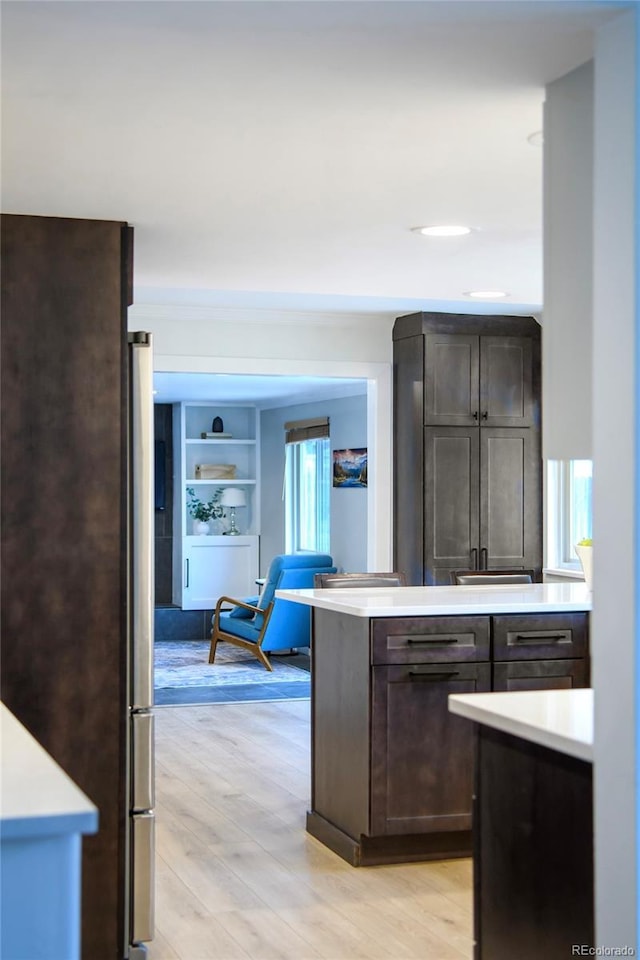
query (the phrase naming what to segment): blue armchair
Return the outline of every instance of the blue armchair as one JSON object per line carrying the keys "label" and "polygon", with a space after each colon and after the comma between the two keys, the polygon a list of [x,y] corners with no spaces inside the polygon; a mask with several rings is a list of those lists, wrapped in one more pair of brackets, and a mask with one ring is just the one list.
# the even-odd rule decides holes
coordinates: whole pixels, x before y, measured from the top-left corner
{"label": "blue armchair", "polygon": [[[249,650],[271,672],[272,667],[265,653],[310,645],[310,608],[303,605],[274,598],[276,589],[300,589],[313,587],[315,573],[336,573],[331,555],[315,553],[303,553],[289,555],[278,555],[272,559],[261,595],[240,600],[224,596],[219,598],[213,615],[209,663],[214,663],[217,644],[224,641]],[[234,604],[234,609],[229,612],[222,612],[222,607]]]}

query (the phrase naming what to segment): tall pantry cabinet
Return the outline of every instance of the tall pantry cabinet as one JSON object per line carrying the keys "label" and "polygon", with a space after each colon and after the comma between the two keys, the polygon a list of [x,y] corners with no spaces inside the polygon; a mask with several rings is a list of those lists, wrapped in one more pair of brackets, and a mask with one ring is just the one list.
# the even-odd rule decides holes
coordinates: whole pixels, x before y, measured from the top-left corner
{"label": "tall pantry cabinet", "polygon": [[542,562],[542,517],[540,325],[531,317],[458,315],[435,313],[419,313],[397,318],[393,330],[394,381],[394,568],[404,572],[410,584],[450,584],[453,569],[531,568],[541,580]]}

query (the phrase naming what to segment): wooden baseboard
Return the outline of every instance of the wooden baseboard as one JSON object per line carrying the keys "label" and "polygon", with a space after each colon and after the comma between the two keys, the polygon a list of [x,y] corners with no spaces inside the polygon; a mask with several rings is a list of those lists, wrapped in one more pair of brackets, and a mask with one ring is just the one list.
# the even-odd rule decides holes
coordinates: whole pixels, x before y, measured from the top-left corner
{"label": "wooden baseboard", "polygon": [[352,866],[369,866],[395,863],[412,862],[470,857],[472,850],[472,831],[462,831],[377,837],[362,837],[357,841],[313,811],[308,811],[306,821],[306,830],[313,836]]}

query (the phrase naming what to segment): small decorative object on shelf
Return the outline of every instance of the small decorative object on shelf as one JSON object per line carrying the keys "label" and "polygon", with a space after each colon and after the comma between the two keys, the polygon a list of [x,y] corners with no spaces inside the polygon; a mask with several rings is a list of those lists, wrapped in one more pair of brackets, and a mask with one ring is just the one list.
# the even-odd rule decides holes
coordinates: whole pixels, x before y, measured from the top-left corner
{"label": "small decorative object on shelf", "polygon": [[223,492],[222,488],[216,489],[207,502],[204,502],[196,497],[193,488],[187,488],[189,499],[187,507],[190,515],[194,521],[194,533],[197,535],[205,535],[209,533],[209,525],[207,521],[221,519],[224,515],[224,511],[220,502]]}
{"label": "small decorative object on shelf", "polygon": [[236,526],[236,520],[235,513],[236,507],[244,507],[246,504],[246,496],[243,490],[232,487],[228,487],[223,490],[221,501],[222,505],[230,508],[230,528],[226,534],[230,536],[238,536],[240,533]]}
{"label": "small decorative object on shelf", "polygon": [[224,432],[224,428],[222,418],[218,416],[213,419],[211,429],[213,433],[219,434]]}
{"label": "small decorative object on shelf", "polygon": [[195,479],[205,480],[218,479],[223,479],[227,480],[236,478],[236,464],[197,464],[195,467]]}
{"label": "small decorative object on shelf", "polygon": [[593,547],[591,538],[585,538],[575,545],[575,550],[581,564],[583,571],[587,588],[592,591],[592,578],[593,572],[592,568],[593,562]]}

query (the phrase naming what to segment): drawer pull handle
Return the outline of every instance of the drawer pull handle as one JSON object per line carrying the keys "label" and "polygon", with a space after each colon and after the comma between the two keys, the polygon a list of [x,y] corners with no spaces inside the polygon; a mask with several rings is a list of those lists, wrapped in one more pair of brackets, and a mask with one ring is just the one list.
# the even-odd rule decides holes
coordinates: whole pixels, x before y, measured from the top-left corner
{"label": "drawer pull handle", "polygon": [[412,679],[416,679],[432,681],[436,680],[447,679],[459,675],[459,671],[440,672],[424,673],[416,671],[409,671],[408,676]]}
{"label": "drawer pull handle", "polygon": [[519,634],[515,636],[516,641],[542,641],[549,640],[551,641],[569,639],[566,633],[557,634],[550,634],[545,633],[541,634]]}
{"label": "drawer pull handle", "polygon": [[434,637],[423,637],[415,638],[411,637],[407,638],[407,643],[410,644],[418,644],[416,645],[433,643],[438,644],[449,644],[458,642],[458,637],[442,637],[436,636]]}

